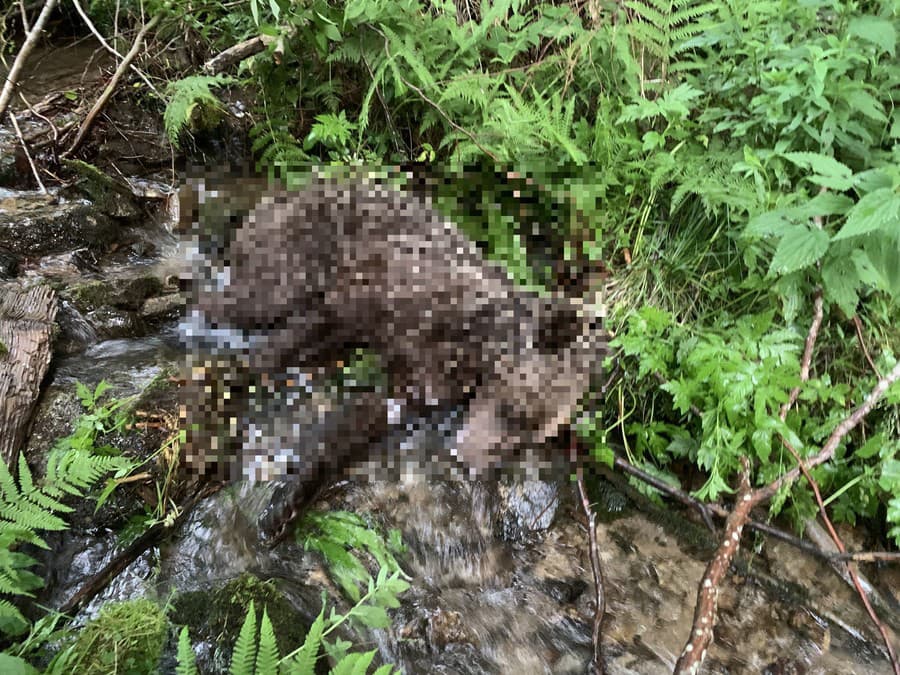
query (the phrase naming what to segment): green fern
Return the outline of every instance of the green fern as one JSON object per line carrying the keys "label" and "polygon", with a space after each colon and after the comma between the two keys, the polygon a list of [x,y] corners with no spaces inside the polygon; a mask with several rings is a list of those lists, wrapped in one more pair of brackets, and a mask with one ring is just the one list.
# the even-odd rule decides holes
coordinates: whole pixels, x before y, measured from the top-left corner
{"label": "green fern", "polygon": [[229,671],[230,675],[253,675],[258,643],[257,636],[255,604],[251,599],[248,610],[233,651],[232,659]]}
{"label": "green fern", "polygon": [[702,33],[711,23],[707,20],[717,8],[716,3],[693,0],[626,0],[625,5],[631,14],[628,26],[628,30],[633,39],[659,60],[661,65],[661,76],[664,81],[668,70],[668,65],[676,55],[686,48],[688,41]]}
{"label": "green fern", "polygon": [[266,608],[264,608],[260,626],[259,643],[256,659],[256,673],[276,673],[278,668],[279,652],[273,627],[268,615]]}
{"label": "green fern", "polygon": [[184,626],[179,633],[177,649],[177,658],[176,675],[197,675],[196,658],[191,645],[188,627]]}
{"label": "green fern", "polygon": [[[80,385],[78,389],[79,397],[88,409],[76,422],[73,433],[57,442],[49,454],[45,476],[37,484],[24,456],[20,454],[16,481],[5,463],[0,461],[0,594],[31,597],[31,591],[42,586],[42,579],[29,570],[37,563],[32,557],[15,550],[26,543],[46,549],[47,545],[39,532],[66,530],[66,522],[58,515],[72,512],[72,508],[60,501],[65,494],[80,497],[108,474],[114,472],[122,475],[132,470],[134,464],[127,458],[97,454],[94,442],[98,434],[123,427],[126,418],[116,412],[123,402],[100,405],[98,400],[107,386],[103,382],[92,392]],[[17,635],[27,629],[28,623],[11,602],[0,598],[0,634]]]}
{"label": "green fern", "polygon": [[194,121],[197,111],[221,111],[221,104],[218,98],[211,92],[211,87],[220,87],[234,82],[233,78],[220,75],[213,76],[195,75],[177,81],[170,84],[168,90],[170,98],[164,114],[164,126],[170,141],[176,148],[180,147],[180,135],[184,129],[191,126]]}
{"label": "green fern", "polygon": [[309,513],[303,520],[304,530],[298,533],[298,540],[302,541],[307,549],[316,551],[323,555],[328,565],[330,574],[354,603],[360,599],[360,586],[371,583],[371,576],[354,553],[353,549],[365,551],[374,558],[380,568],[393,572],[400,572],[400,566],[393,554],[403,551],[403,546],[398,533],[392,531],[387,538],[356,514],[342,511],[331,513]]}

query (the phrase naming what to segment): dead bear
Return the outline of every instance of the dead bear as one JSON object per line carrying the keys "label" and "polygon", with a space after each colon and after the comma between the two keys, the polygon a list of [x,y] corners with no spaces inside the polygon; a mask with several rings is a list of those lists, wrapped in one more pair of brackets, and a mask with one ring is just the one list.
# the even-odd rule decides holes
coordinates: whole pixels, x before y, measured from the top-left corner
{"label": "dead bear", "polygon": [[[255,375],[274,379],[295,368],[316,373],[325,372],[360,347],[379,355],[389,380],[389,398],[407,414],[418,414],[441,405],[465,405],[465,412],[452,443],[456,455],[473,476],[482,476],[520,448],[542,444],[570,419],[602,357],[606,340],[599,321],[579,299],[541,295],[514,285],[501,265],[485,260],[475,243],[422,199],[375,182],[337,183],[322,179],[299,191],[272,190],[264,193],[221,248],[223,259],[195,288],[194,307],[182,329],[195,347],[234,355],[233,364]],[[291,507],[292,514],[305,505],[313,487],[339,476],[349,463],[364,456],[373,441],[387,433],[392,412],[387,397],[367,395],[355,397],[327,427],[325,440],[291,471],[301,479]],[[233,424],[247,404],[241,395],[232,391],[207,405]],[[202,434],[188,443],[188,465],[209,470]],[[195,389],[200,398],[213,389],[201,371]]]}

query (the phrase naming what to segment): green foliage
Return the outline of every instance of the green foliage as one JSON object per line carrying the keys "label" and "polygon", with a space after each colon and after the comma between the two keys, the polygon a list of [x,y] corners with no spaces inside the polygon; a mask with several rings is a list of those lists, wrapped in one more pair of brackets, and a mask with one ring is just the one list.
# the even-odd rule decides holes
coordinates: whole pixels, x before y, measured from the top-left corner
{"label": "green foliage", "polygon": [[624,4],[631,13],[630,20],[627,25],[629,33],[640,45],[661,61],[663,78],[670,60],[690,45],[690,41],[697,38],[712,25],[711,15],[718,9],[716,2],[699,2],[695,0],[679,0],[675,2],[663,0],[627,0]]}
{"label": "green foliage", "polygon": [[[335,663],[333,674],[366,673],[378,650],[359,652],[351,651],[353,645],[347,641],[328,637],[346,622],[372,628],[386,628],[391,624],[386,609],[399,607],[398,596],[410,587],[398,570],[389,575],[383,567],[375,579],[369,577],[366,591],[345,614],[338,614],[333,608],[327,616],[324,600],[322,610],[310,627],[303,644],[292,652],[281,657],[273,627],[265,607],[259,620],[255,603],[251,600],[235,646],[229,671],[233,675],[266,675],[277,673],[296,675],[313,675],[316,671],[316,664],[323,649]],[[191,648],[187,628],[183,627],[179,635],[177,672],[181,675],[196,673],[195,657]],[[384,665],[372,671],[376,675],[389,675],[395,671],[390,665]]]}
{"label": "green foliage", "polygon": [[87,624],[78,634],[75,641],[64,653],[67,672],[76,672],[88,675],[104,675],[111,672],[121,672],[150,675],[159,672],[159,661],[168,631],[168,622],[164,611],[153,600],[139,599],[125,602],[105,605],[98,616]]}
{"label": "green foliage", "polygon": [[164,115],[164,126],[170,142],[176,147],[180,147],[181,133],[187,129],[193,130],[214,128],[218,122],[222,108],[220,101],[210,90],[214,87],[221,87],[234,82],[233,78],[218,75],[214,76],[194,75],[171,83],[168,88],[169,100]]}
{"label": "green foliage", "polygon": [[[62,501],[65,496],[81,497],[104,476],[113,472],[124,476],[134,467],[130,461],[114,455],[114,448],[106,447],[97,448],[94,443],[98,435],[121,429],[128,419],[120,410],[121,402],[102,404],[100,399],[109,386],[101,381],[93,391],[78,382],[77,394],[87,411],[75,422],[75,429],[70,435],[59,440],[51,450],[43,480],[35,481],[24,456],[19,457],[17,480],[10,473],[5,463],[0,462],[0,571],[0,593],[13,596],[32,596],[31,591],[43,585],[42,579],[29,570],[36,563],[33,558],[16,550],[23,542],[47,549],[40,532],[65,530],[67,526],[59,514],[70,513],[73,509]],[[0,633],[17,636],[27,630],[28,623],[16,607],[7,599],[0,597]]]}
{"label": "green foliage", "polygon": [[[532,194],[512,178],[513,203],[480,172],[456,172],[484,190],[483,203],[461,197],[458,212],[463,228],[506,265],[517,282],[539,288],[549,280],[547,259],[535,259],[534,239],[562,236],[567,247],[552,249],[554,264],[575,250],[610,270],[610,319],[628,363],[618,402],[592,423],[604,444],[614,432],[647,470],[677,480],[673,467],[689,464],[703,476],[698,493],[711,499],[730,490],[740,454],[753,458],[755,480],[769,480],[793,465],[773,438],[786,433],[810,453],[874,381],[861,341],[882,373],[900,353],[900,113],[895,105],[900,78],[896,52],[900,20],[895,2],[828,0],[794,3],[777,0],[632,0],[604,5],[600,16],[591,4],[485,2],[473,16],[450,2],[352,0],[345,3],[270,1],[186,11],[185,20],[222,48],[246,37],[249,25],[277,39],[240,67],[241,84],[257,93],[251,135],[255,155],[270,168],[309,160],[402,162],[420,156],[457,166],[490,158],[495,174],[528,176],[567,205],[529,221],[519,217],[532,203]],[[815,471],[838,519],[885,518],[897,542],[900,512],[893,450],[877,453],[866,444],[871,435],[898,436],[897,402],[891,401],[872,412],[864,437],[851,437],[833,461]],[[824,293],[826,319],[797,409],[782,426],[776,409],[799,375],[797,358],[818,288]],[[800,485],[784,498],[796,518],[811,513],[809,492]],[[340,559],[345,591],[360,571],[333,542],[322,547]],[[609,444],[597,448],[610,460]]]}
{"label": "green foliage", "polygon": [[367,523],[359,515],[344,511],[326,513],[308,513],[301,522],[303,526],[297,533],[297,539],[309,550],[317,551],[324,557],[335,580],[350,599],[357,602],[360,598],[360,585],[364,586],[371,582],[371,576],[353,550],[365,552],[375,560],[379,568],[392,573],[403,573],[395,556],[404,550],[398,531],[391,531],[386,539],[378,529]]}
{"label": "green foliage", "polygon": [[176,675],[197,675],[198,671],[196,666],[195,657],[191,644],[187,625],[183,626],[179,633],[177,649],[177,660]]}
{"label": "green foliage", "polygon": [[[795,463],[779,441],[783,437],[802,457],[814,454],[851,405],[855,408],[875,382],[869,375],[857,389],[833,382],[827,375],[800,384],[799,375],[803,336],[797,330],[778,324],[773,311],[733,318],[726,314],[713,324],[696,329],[677,324],[669,314],[647,307],[630,317],[625,330],[614,342],[628,359],[635,359],[637,382],[663,380],[660,388],[669,398],[656,400],[650,405],[671,406],[671,412],[653,416],[681,417],[677,426],[641,421],[628,425],[629,436],[635,440],[630,460],[662,467],[685,458],[703,470],[707,481],[694,492],[699,498],[714,500],[731,490],[729,482],[738,472],[740,457],[750,457],[754,465],[753,483],[762,485],[772,481]],[[900,493],[894,462],[899,443],[887,440],[887,431],[897,424],[889,418],[874,422],[873,429],[885,429],[867,441],[853,440],[839,448],[833,465],[817,468],[813,473],[821,488],[835,490],[829,499],[838,519],[853,521],[858,516],[872,517],[880,496],[893,505]],[[806,485],[799,484],[793,492],[794,515],[799,518],[815,512]],[[791,390],[799,385],[800,395],[796,408],[782,421],[779,413]],[[896,513],[887,514],[895,540],[900,531]],[[782,508],[786,493],[775,504],[775,510]],[[678,478],[669,472],[669,480],[678,483]],[[882,367],[892,367],[888,358]],[[878,454],[879,464],[871,463]]]}

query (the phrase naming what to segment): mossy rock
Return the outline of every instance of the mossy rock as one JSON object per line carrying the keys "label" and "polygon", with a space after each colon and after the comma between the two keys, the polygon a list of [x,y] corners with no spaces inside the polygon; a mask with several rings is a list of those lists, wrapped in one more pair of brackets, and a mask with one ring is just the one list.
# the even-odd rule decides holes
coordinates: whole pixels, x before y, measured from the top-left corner
{"label": "mossy rock", "polygon": [[79,633],[73,646],[71,660],[67,661],[72,671],[84,675],[106,675],[110,673],[155,674],[159,672],[159,663],[168,630],[168,622],[164,612],[153,600],[139,599],[104,606],[97,618],[88,623]]}
{"label": "mossy rock", "polygon": [[63,297],[70,299],[82,314],[103,307],[113,307],[135,311],[139,310],[147,298],[159,295],[163,292],[163,285],[161,280],[151,275],[132,278],[94,280],[72,285],[62,292]]}
{"label": "mossy rock", "polygon": [[137,199],[128,184],[123,181],[105,174],[95,166],[79,160],[63,160],[64,165],[79,177],[76,188],[80,192],[88,197],[102,213],[117,218],[134,218],[140,211],[137,205]]}
{"label": "mossy rock", "polygon": [[264,606],[273,626],[280,653],[285,655],[302,645],[308,628],[307,623],[298,617],[298,613],[285,598],[272,581],[264,581],[247,572],[218,589],[183,593],[173,600],[172,621],[177,624],[188,626],[192,643],[202,640],[213,642],[218,654],[213,660],[227,664],[252,600],[260,620]]}

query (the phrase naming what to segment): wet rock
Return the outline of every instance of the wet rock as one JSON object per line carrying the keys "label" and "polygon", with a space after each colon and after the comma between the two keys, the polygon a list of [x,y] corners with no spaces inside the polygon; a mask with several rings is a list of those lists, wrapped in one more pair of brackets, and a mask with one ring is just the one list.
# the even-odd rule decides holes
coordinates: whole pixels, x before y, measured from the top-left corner
{"label": "wet rock", "polygon": [[109,218],[101,214],[91,205],[82,203],[67,203],[63,204],[45,204],[30,208],[0,208],[0,239],[12,253],[30,257],[38,257],[80,248],[88,248],[92,250],[108,250],[122,234],[122,228]]}
{"label": "wet rock", "polygon": [[432,645],[441,649],[452,643],[472,643],[473,639],[466,629],[460,613],[455,611],[447,611],[439,609],[429,616],[427,627],[427,636]]}
{"label": "wet rock", "polygon": [[528,535],[545,530],[552,524],[559,504],[559,488],[557,484],[544,481],[526,481],[500,485],[501,506],[498,521],[498,536],[508,541],[520,541]]}
{"label": "wet rock", "polygon": [[135,312],[141,309],[147,299],[161,294],[163,290],[163,282],[154,275],[144,275],[136,277],[111,278],[87,281],[73,285],[61,292],[61,296],[70,300],[79,311],[88,312],[105,307],[112,307]]}
{"label": "wet rock", "polygon": [[56,355],[66,355],[73,354],[83,351],[88,347],[98,341],[98,334],[94,328],[70,301],[60,301],[59,310],[56,318],[57,332],[55,336],[53,348]]}
{"label": "wet rock", "polygon": [[90,325],[94,328],[99,335],[108,339],[120,338],[139,337],[147,333],[147,328],[145,323],[136,313],[114,307],[102,307],[88,313],[85,317]]}
{"label": "wet rock", "polygon": [[33,277],[43,277],[63,281],[80,277],[86,274],[94,274],[98,272],[97,259],[93,252],[86,248],[82,248],[60,254],[43,257],[26,265],[24,271],[26,276]]}
{"label": "wet rock", "polygon": [[137,200],[128,183],[105,174],[91,164],[78,160],[64,160],[64,165],[78,175],[80,180],[66,191],[72,196],[86,196],[103,213],[115,218],[132,218],[140,213]]}
{"label": "wet rock", "polygon": [[185,297],[179,293],[174,293],[157,297],[148,298],[143,304],[139,312],[140,316],[146,319],[161,320],[176,319],[181,316],[185,303]]}
{"label": "wet rock", "polygon": [[20,261],[19,257],[11,251],[3,247],[0,247],[0,280],[10,279],[16,276],[19,271]]}
{"label": "wet rock", "polygon": [[584,580],[576,578],[568,579],[549,579],[545,580],[543,587],[548,596],[561,604],[571,604],[578,600],[588,587],[588,585]]}

